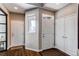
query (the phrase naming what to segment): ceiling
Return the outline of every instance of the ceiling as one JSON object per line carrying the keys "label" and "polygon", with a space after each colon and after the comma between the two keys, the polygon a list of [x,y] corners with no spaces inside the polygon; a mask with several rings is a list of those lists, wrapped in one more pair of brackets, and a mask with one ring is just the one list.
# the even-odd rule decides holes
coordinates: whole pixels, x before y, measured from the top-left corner
{"label": "ceiling", "polygon": [[[37,6],[28,4],[22,3],[5,3],[3,4],[5,7],[6,8],[11,12],[18,13],[24,13],[25,11],[26,10],[31,8],[35,8]],[[15,9],[16,6],[18,9]]]}
{"label": "ceiling", "polygon": [[24,13],[26,9],[27,10],[32,8],[41,7],[47,9],[49,9],[53,11],[56,11],[66,6],[67,5],[69,4],[67,3],[3,3],[3,4],[5,7],[6,8],[11,12],[20,13]]}
{"label": "ceiling", "polygon": [[53,10],[54,11],[56,11],[66,6],[67,5],[69,4],[67,3],[45,3],[44,6],[45,8],[49,8]]}

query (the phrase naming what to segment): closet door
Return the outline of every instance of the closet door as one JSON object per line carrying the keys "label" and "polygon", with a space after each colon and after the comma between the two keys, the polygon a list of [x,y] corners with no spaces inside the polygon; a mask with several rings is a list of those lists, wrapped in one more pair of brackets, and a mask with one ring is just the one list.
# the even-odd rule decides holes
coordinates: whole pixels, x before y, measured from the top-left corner
{"label": "closet door", "polygon": [[76,43],[77,45],[77,40],[75,38],[75,25],[76,15],[74,13],[73,15],[67,16],[65,19],[65,33],[64,37],[65,35],[64,41],[65,39],[65,52],[70,55],[77,55],[77,47]]}
{"label": "closet door", "polygon": [[47,49],[54,48],[54,16],[50,15],[47,15],[43,14],[42,23],[42,48],[43,50]]}
{"label": "closet door", "polygon": [[64,51],[64,18],[60,18],[56,19],[56,27],[55,25],[56,29],[56,32],[55,30],[56,34],[55,37],[56,35],[56,41],[55,39],[56,44],[56,48],[61,49],[59,50]]}

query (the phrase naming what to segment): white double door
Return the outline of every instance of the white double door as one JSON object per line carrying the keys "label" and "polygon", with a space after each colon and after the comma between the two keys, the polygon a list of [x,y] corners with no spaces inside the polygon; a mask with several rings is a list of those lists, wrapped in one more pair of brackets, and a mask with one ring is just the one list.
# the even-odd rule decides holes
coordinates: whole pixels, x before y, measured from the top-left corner
{"label": "white double door", "polygon": [[54,16],[50,15],[43,15],[42,22],[42,48],[43,50],[47,49],[54,48]]}
{"label": "white double door", "polygon": [[75,24],[76,16],[77,15],[73,14],[72,15],[61,18],[56,20],[56,47],[68,54],[71,55],[77,55],[77,39],[75,39]]}

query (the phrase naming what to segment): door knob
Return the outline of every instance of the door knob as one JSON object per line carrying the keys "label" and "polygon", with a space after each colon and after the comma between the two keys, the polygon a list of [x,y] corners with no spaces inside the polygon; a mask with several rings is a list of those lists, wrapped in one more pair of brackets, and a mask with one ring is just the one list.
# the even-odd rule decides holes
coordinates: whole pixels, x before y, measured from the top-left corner
{"label": "door knob", "polygon": [[63,38],[67,38],[67,36],[62,36]]}

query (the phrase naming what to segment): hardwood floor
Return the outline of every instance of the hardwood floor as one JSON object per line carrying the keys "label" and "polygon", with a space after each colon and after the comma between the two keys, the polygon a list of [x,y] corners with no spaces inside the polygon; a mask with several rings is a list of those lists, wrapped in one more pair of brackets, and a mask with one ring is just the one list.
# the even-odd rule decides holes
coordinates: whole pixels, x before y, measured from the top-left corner
{"label": "hardwood floor", "polygon": [[69,56],[69,55],[57,49],[53,48],[51,49],[49,49],[41,52],[39,53],[43,56]]}
{"label": "hardwood floor", "polygon": [[21,48],[22,49],[15,49],[2,52],[0,52],[0,56],[67,56],[67,54],[63,53],[56,49],[50,49],[40,52],[36,52],[29,50],[25,50]]}

